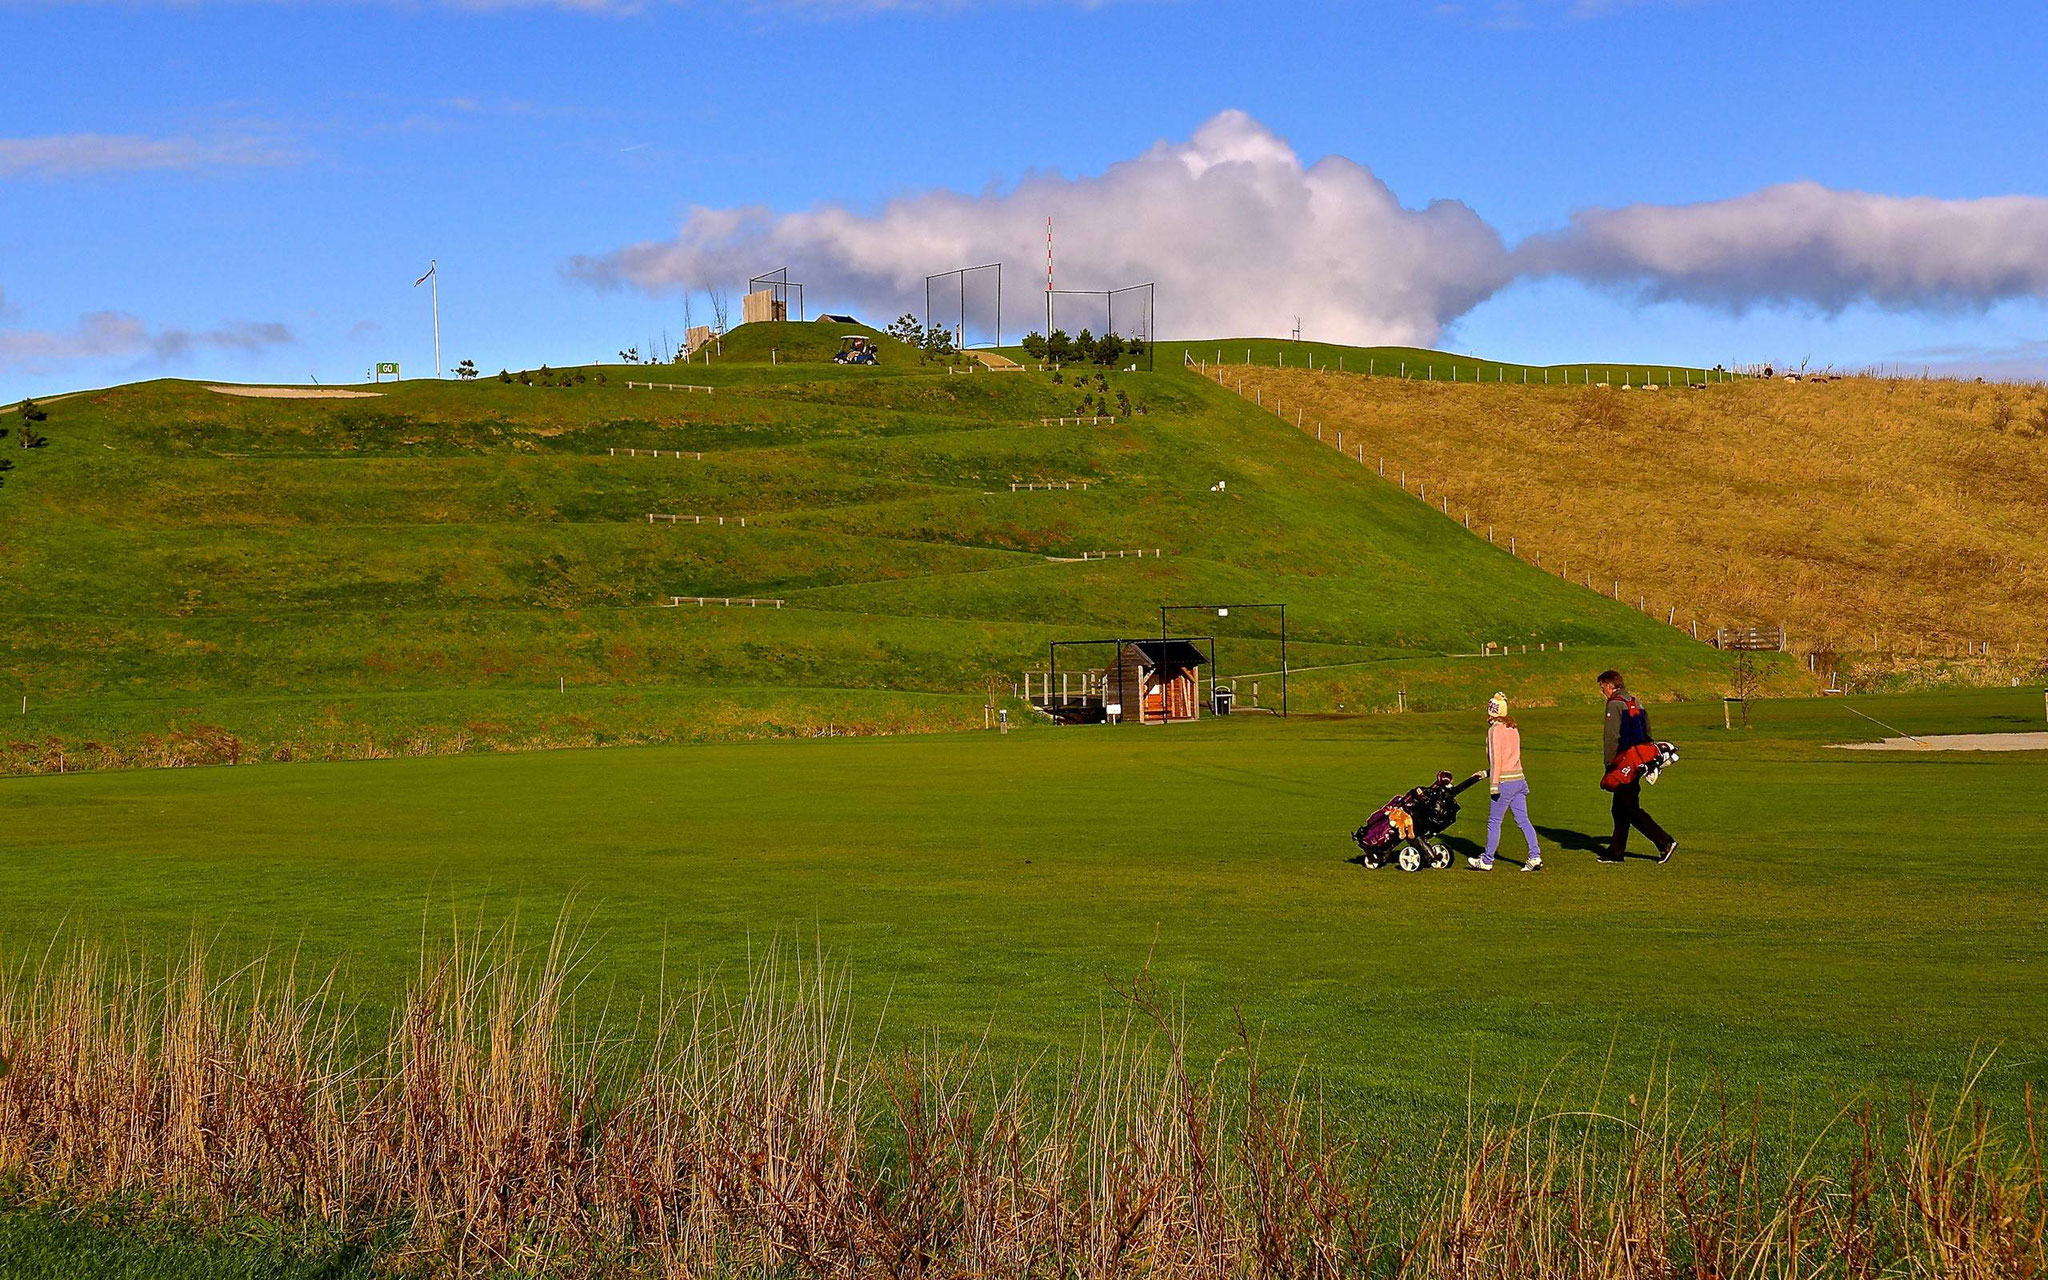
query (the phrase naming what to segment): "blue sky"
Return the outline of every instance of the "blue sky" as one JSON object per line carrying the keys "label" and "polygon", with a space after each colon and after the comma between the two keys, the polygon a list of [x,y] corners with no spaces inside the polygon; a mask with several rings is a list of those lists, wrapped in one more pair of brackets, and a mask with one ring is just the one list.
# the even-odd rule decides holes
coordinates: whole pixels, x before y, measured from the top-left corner
{"label": "blue sky", "polygon": [[382,358],[424,375],[433,362],[425,290],[410,287],[431,257],[440,263],[445,364],[467,357],[488,369],[587,360],[681,333],[684,298],[703,321],[706,287],[739,293],[747,274],[792,262],[814,308],[848,306],[875,320],[921,304],[920,274],[992,255],[1008,261],[1006,327],[1020,330],[1043,272],[1043,217],[1057,214],[1063,286],[1157,279],[1163,337],[1282,331],[1301,313],[1309,338],[1424,341],[1516,360],[1799,361],[2048,376],[2047,6],[1823,5],[1525,0],[1520,4],[898,3],[351,3],[320,0],[0,1],[11,88],[0,122],[0,399],[152,376],[346,382]]}

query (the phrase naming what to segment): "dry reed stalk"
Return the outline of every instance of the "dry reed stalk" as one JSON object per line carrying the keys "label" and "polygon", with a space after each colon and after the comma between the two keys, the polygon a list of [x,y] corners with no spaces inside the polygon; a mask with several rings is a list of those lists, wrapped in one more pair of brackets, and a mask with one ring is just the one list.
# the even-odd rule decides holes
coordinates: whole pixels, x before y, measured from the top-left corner
{"label": "dry reed stalk", "polygon": [[1339,1138],[1301,1078],[1272,1082],[1241,1019],[1233,1049],[1202,1070],[1190,1063],[1187,1019],[1142,981],[1119,993],[1074,1056],[1004,1071],[975,1047],[882,1051],[855,1018],[847,973],[792,946],[769,947],[735,990],[708,981],[656,999],[630,1019],[578,1006],[588,968],[577,938],[560,925],[538,956],[476,929],[429,950],[385,1034],[365,1033],[331,978],[307,985],[292,966],[261,963],[216,976],[201,945],[158,967],[79,945],[0,979],[0,1172],[20,1199],[85,1205],[122,1200],[216,1223],[254,1217],[388,1243],[394,1264],[456,1277],[510,1270],[581,1275],[984,1276],[1461,1280],[1877,1277],[2042,1280],[2048,1191],[2030,1094],[2021,1133],[2003,1133],[1967,1087],[1946,1110],[1917,1097],[1893,1137],[1876,1107],[1845,1111],[1852,1151],[1826,1168],[1764,1139],[1764,1106],[1682,1109],[1670,1080],[1651,1080],[1621,1108],[1553,1109],[1538,1095],[1511,1124],[1472,1123],[1429,1159],[1392,1170]]}

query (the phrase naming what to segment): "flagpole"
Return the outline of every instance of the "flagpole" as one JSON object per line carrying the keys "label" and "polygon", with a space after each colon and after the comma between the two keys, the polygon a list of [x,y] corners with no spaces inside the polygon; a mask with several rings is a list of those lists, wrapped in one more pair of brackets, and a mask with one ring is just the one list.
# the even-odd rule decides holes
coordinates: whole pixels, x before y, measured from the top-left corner
{"label": "flagpole", "polygon": [[414,287],[421,283],[431,283],[431,288],[436,378],[443,378],[441,348],[438,318],[438,283],[437,260],[430,259],[430,270],[414,282]]}
{"label": "flagpole", "polygon": [[430,258],[430,268],[434,339],[436,376],[438,380],[443,376],[441,348],[438,319],[438,285],[437,262]]}

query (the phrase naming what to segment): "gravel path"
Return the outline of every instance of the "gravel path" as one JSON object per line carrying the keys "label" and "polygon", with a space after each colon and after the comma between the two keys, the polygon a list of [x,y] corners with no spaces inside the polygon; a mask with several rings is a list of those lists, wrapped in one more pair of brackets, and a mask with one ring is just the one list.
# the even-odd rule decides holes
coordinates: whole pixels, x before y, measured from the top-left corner
{"label": "gravel path", "polygon": [[1878,742],[1830,744],[1841,749],[1859,750],[2012,751],[2048,750],[2048,731],[1940,735],[1924,735],[1918,738],[1890,737]]}
{"label": "gravel path", "polygon": [[376,397],[384,393],[330,388],[273,387],[209,385],[206,389],[221,394],[255,398],[299,399],[346,399]]}

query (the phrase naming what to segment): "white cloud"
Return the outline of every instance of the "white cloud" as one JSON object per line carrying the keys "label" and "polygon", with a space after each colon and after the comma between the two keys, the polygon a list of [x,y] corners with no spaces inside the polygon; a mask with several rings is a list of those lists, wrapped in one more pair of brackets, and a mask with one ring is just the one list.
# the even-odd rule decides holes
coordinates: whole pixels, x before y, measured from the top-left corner
{"label": "white cloud", "polygon": [[1880,367],[1911,373],[1926,370],[1939,376],[1956,377],[1979,377],[1996,381],[2042,381],[2048,378],[2048,338],[1990,344],[1946,344],[1900,351],[1880,363]]}
{"label": "white cloud", "polygon": [[[1548,29],[1571,23],[1582,23],[1611,17],[1656,2],[1652,0],[1479,0],[1475,3],[1450,0],[1435,5],[1433,11],[1437,16],[1473,26],[1497,30],[1519,30]],[[1689,5],[1699,0],[1665,0],[1672,5]]]}
{"label": "white cloud", "polygon": [[734,284],[786,262],[813,304],[851,305],[879,318],[922,307],[924,275],[972,263],[1002,261],[1010,267],[1011,333],[1033,324],[1047,215],[1055,218],[1061,288],[1100,288],[1157,280],[1160,330],[1169,337],[1286,333],[1299,314],[1306,335],[1335,342],[1430,344],[1470,309],[1516,279],[1558,275],[1642,297],[1737,310],[1763,305],[1836,311],[1858,303],[1899,311],[1943,312],[2017,299],[2048,299],[2048,197],[2015,196],[1960,200],[1874,195],[1797,182],[1714,203],[1581,210],[1562,228],[1507,248],[1496,230],[1461,202],[1442,200],[1407,208],[1367,167],[1338,156],[1305,165],[1286,142],[1241,111],[1218,114],[1185,142],[1162,143],[1097,175],[1069,178],[1044,172],[978,196],[936,189],[903,196],[869,212],[830,204],[802,211],[691,208],[673,237],[570,260],[566,273],[598,287],[632,287],[657,295]]}
{"label": "white cloud", "polygon": [[295,341],[287,326],[274,322],[235,323],[209,330],[168,329],[152,330],[137,317],[122,312],[98,312],[83,316],[75,327],[64,330],[0,329],[0,370],[40,373],[58,364],[91,359],[131,359],[159,362],[177,360],[202,349],[249,353]]}
{"label": "white cloud", "polygon": [[1170,334],[1270,333],[1288,330],[1298,314],[1307,333],[1334,341],[1424,343],[1510,279],[1509,255],[1497,232],[1464,205],[1450,200],[1408,209],[1366,167],[1336,156],[1306,166],[1286,143],[1249,116],[1232,110],[1213,118],[1185,142],[1161,144],[1094,177],[1032,175],[1011,188],[972,196],[939,190],[905,196],[869,214],[834,205],[791,214],[761,209],[691,209],[675,237],[571,261],[569,274],[602,287],[626,285],[652,292],[681,292],[709,282],[728,283],[786,263],[814,298],[846,302],[881,316],[921,299],[925,274],[972,263],[1003,261],[1019,269],[1010,294],[1033,307],[1048,215],[1054,219],[1060,288],[1105,288],[1156,280],[1161,331]]}
{"label": "white cloud", "polygon": [[1739,311],[1760,304],[1796,304],[1833,312],[1863,301],[1896,311],[1978,308],[2015,298],[2048,298],[2048,197],[2014,196],[1956,200],[1878,195],[1801,182],[1771,187],[1729,200],[1677,206],[1639,205],[1575,213],[1566,229],[1525,241],[1517,253],[1525,269],[1630,290],[1652,300],[1678,300]]}
{"label": "white cloud", "polygon": [[78,133],[19,138],[0,138],[0,176],[65,177],[94,174],[154,171],[186,171],[223,167],[275,166],[293,162],[297,155],[275,143],[251,136],[204,141],[188,137],[155,138],[133,135]]}

